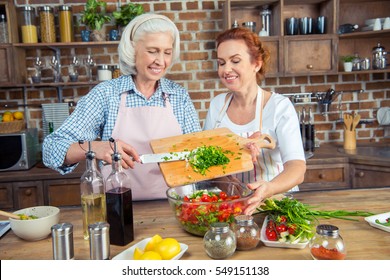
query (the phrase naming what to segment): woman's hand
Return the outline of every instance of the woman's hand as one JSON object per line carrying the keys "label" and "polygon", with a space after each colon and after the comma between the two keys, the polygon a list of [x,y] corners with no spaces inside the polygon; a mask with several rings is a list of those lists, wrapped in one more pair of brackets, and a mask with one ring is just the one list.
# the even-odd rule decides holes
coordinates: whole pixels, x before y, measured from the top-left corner
{"label": "woman's hand", "polygon": [[260,205],[261,202],[272,195],[272,193],[268,190],[272,190],[272,182],[268,182],[262,180],[251,184],[247,184],[248,188],[254,191],[254,195],[248,201],[248,207],[244,210],[245,215],[252,215],[255,211]]}
{"label": "woman's hand", "polygon": [[256,143],[256,140],[260,139],[261,135],[261,132],[257,131],[259,132],[256,132],[247,138],[250,139],[254,139],[254,141],[246,144],[246,148],[247,148],[250,150],[252,158],[252,160],[254,163],[257,162],[257,158],[260,154],[260,150],[261,150]]}

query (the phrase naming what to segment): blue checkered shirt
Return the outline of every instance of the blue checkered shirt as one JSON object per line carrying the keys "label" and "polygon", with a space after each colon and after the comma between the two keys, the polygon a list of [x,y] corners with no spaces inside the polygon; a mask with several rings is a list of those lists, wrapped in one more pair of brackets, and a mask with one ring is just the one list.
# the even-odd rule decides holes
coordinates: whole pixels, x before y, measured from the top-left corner
{"label": "blue checkered shirt", "polygon": [[158,87],[155,93],[147,100],[136,88],[131,76],[122,76],[118,78],[103,82],[97,85],[86,95],[80,99],[74,111],[65,121],[62,126],[45,138],[42,147],[42,155],[44,164],[49,167],[63,174],[71,173],[77,165],[65,166],[63,164],[67,151],[70,145],[80,140],[91,141],[100,138],[106,142],[111,136],[117,118],[121,97],[121,93],[128,92],[126,99],[126,106],[131,107],[154,106],[164,107],[163,93],[168,94],[170,102],[172,106],[174,114],[184,134],[201,131],[198,115],[186,89],[174,82],[164,78],[160,79]]}

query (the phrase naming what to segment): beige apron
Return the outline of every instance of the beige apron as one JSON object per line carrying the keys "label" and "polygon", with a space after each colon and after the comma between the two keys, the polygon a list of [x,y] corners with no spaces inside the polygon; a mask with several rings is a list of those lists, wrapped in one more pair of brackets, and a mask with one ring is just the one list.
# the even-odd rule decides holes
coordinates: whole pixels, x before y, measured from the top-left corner
{"label": "beige apron", "polygon": [[[150,145],[150,140],[174,136],[183,134],[181,128],[175,116],[167,95],[164,94],[165,107],[147,106],[130,108],[126,107],[126,101],[127,91],[121,94],[121,101],[115,125],[112,134],[113,139],[119,139],[133,146],[140,155],[152,153]],[[133,200],[146,200],[166,198],[166,194],[167,186],[157,163],[141,164],[136,163],[135,168],[125,170],[131,181],[131,185]],[[113,168],[109,165],[102,168],[102,172],[105,179],[107,178]]]}

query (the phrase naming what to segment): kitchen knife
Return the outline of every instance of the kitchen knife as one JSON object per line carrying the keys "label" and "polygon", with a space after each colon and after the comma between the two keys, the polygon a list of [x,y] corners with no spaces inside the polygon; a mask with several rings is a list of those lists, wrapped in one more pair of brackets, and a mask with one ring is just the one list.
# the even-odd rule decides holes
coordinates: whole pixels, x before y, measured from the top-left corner
{"label": "kitchen knife", "polygon": [[190,154],[190,150],[185,152],[171,152],[167,153],[151,154],[146,154],[140,155],[141,162],[144,164],[151,163],[159,163],[164,162],[177,161],[186,160],[188,155]]}

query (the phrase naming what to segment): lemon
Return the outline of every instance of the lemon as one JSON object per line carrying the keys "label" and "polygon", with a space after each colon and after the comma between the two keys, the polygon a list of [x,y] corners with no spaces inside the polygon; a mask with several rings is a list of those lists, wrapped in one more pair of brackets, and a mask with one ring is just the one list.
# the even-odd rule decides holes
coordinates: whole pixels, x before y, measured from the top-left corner
{"label": "lemon", "polygon": [[155,252],[159,253],[164,260],[169,260],[171,259],[178,254],[181,250],[179,242],[176,239],[172,238],[165,238],[156,245],[154,249]]}
{"label": "lemon", "polygon": [[2,114],[4,115],[12,115],[13,113],[9,111],[7,111]]}
{"label": "lemon", "polygon": [[156,235],[155,234],[147,244],[144,249],[144,251],[153,251],[156,245],[157,244],[163,240],[161,236],[157,234]]}
{"label": "lemon", "polygon": [[134,251],[133,258],[135,260],[139,260],[140,258],[144,253],[145,252],[141,249],[137,247],[136,247]]}
{"label": "lemon", "polygon": [[3,117],[2,121],[5,122],[11,122],[15,119],[14,118],[12,114],[4,114]]}
{"label": "lemon", "polygon": [[146,251],[145,253],[140,256],[139,260],[162,260],[162,258],[160,254],[154,251]]}
{"label": "lemon", "polygon": [[19,111],[17,111],[13,113],[13,115],[14,119],[18,120],[22,120],[24,119],[24,115],[23,112]]}

